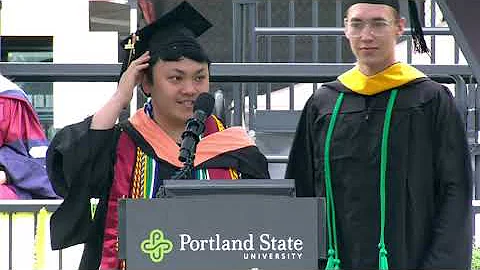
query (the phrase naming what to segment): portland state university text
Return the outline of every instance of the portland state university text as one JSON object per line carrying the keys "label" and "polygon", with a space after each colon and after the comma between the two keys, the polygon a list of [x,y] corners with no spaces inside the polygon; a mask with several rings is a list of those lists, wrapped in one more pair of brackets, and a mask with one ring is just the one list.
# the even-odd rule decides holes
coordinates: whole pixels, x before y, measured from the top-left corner
{"label": "portland state university text", "polygon": [[302,239],[292,237],[282,238],[275,237],[270,234],[264,233],[255,238],[253,234],[248,234],[248,237],[241,239],[226,239],[219,234],[202,239],[197,239],[188,234],[180,234],[180,251],[242,251],[243,255],[243,259],[250,260],[279,260],[302,259],[303,253],[302,251],[304,247]]}

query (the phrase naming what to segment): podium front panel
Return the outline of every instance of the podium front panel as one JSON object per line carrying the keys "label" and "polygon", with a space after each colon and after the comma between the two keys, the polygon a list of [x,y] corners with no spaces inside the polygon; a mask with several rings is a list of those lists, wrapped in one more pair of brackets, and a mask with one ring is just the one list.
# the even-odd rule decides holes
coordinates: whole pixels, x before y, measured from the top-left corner
{"label": "podium front panel", "polygon": [[312,270],[318,268],[318,258],[325,258],[325,230],[324,201],[319,198],[285,198],[251,195],[240,196],[205,196],[193,198],[170,198],[146,200],[121,200],[119,210],[120,258],[126,259],[127,269],[159,269],[204,270],[267,269]]}

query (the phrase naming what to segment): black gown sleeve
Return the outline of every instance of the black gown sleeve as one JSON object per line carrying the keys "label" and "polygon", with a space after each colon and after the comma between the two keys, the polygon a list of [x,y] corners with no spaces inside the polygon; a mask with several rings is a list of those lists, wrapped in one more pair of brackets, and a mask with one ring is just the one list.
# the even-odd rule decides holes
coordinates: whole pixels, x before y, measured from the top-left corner
{"label": "black gown sleeve", "polygon": [[260,151],[256,146],[249,146],[243,148],[224,153],[199,165],[199,168],[227,168],[229,167],[237,169],[243,179],[269,179],[270,177],[268,169],[268,163],[266,158]]}
{"label": "black gown sleeve", "polygon": [[433,226],[433,235],[430,246],[426,253],[422,269],[470,269],[472,242],[471,202],[472,198],[472,172],[471,163],[465,131],[465,125],[449,91],[446,89],[439,94],[437,108],[439,108],[434,128],[436,137],[434,141],[436,150],[435,157],[435,174],[438,187],[436,191],[436,201],[438,206]]}
{"label": "black gown sleeve", "polygon": [[113,168],[117,135],[116,128],[108,130],[90,130],[91,117],[84,121],[64,128],[57,133],[48,148],[46,162],[48,175],[56,192],[64,197],[64,201],[55,212],[51,219],[51,243],[53,249],[63,248],[77,244],[86,242],[93,225],[90,214],[90,198],[100,198],[100,204],[104,203],[110,187],[113,174]]}
{"label": "black gown sleeve", "polygon": [[270,177],[268,169],[268,163],[266,158],[255,145],[250,147],[247,147],[236,151],[236,156],[239,161],[239,166],[238,170],[242,173],[242,178],[261,179],[269,179]]}
{"label": "black gown sleeve", "polygon": [[315,196],[315,174],[314,170],[315,158],[313,150],[312,129],[315,118],[314,101],[314,95],[312,95],[307,102],[302,112],[296,131],[289,155],[285,178],[288,179],[295,179],[296,192],[296,196],[301,197],[311,197]]}

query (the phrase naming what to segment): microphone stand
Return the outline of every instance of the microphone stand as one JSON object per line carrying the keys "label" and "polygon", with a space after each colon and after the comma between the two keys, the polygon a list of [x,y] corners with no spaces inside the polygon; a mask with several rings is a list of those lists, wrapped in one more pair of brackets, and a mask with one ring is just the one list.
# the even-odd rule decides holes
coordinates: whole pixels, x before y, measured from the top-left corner
{"label": "microphone stand", "polygon": [[194,165],[194,153],[193,155],[189,155],[184,163],[184,166],[172,176],[173,181],[174,180],[183,179],[191,179],[191,173],[193,169]]}
{"label": "microphone stand", "polygon": [[[192,178],[191,174],[194,166],[195,150],[196,146],[192,151],[181,151],[181,156],[184,160],[183,167],[178,171],[173,174],[173,175],[169,178],[173,180],[186,179],[192,179]],[[165,192],[164,187],[162,184],[157,191],[155,198],[161,198],[166,196]],[[184,135],[186,136],[188,131],[184,131]],[[197,139],[199,139],[198,136]]]}
{"label": "microphone stand", "polygon": [[[183,162],[184,165],[182,169],[174,174],[172,177],[173,180],[184,179],[192,179],[191,173],[193,169],[196,149],[196,146],[200,140],[200,136],[203,132],[205,128],[204,122],[206,117],[205,114],[199,114],[203,118],[200,120],[192,117],[189,121],[189,126],[192,128],[187,128],[182,134],[182,143],[179,155],[179,160]],[[186,138],[190,138],[190,140],[186,140]],[[191,143],[185,143],[186,141]]]}
{"label": "microphone stand", "polygon": [[[194,166],[194,162],[197,144],[199,143],[200,137],[203,133],[205,129],[205,119],[211,114],[214,103],[214,98],[207,93],[203,93],[195,100],[193,116],[187,120],[186,128],[181,137],[182,141],[180,148],[179,161],[183,163],[183,168],[173,174],[170,179],[174,180],[185,179],[192,179],[192,173]],[[166,196],[164,186],[161,185],[156,194],[157,198]]]}

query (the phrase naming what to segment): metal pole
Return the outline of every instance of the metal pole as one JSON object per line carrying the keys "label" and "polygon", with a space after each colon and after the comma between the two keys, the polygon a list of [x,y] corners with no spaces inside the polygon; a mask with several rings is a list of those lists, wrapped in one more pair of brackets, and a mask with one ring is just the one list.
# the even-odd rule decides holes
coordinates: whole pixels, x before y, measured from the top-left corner
{"label": "metal pole", "polygon": [[[343,62],[343,43],[342,41],[343,37],[341,36],[337,36],[336,39],[336,62],[339,63]],[[336,1],[336,27],[342,28],[343,24],[343,16],[342,3],[338,1]]]}
{"label": "metal pole", "polygon": [[[319,62],[319,37],[317,36],[312,36],[312,52],[313,50],[312,57],[312,62],[317,63]],[[319,15],[318,8],[319,10],[319,4],[318,0],[314,0],[313,2],[312,0],[312,26],[314,27],[318,27]],[[312,87],[312,92],[314,92],[317,88],[318,87],[317,83],[314,83]],[[337,45],[337,51],[338,49],[338,43]]]}
{"label": "metal pole", "polygon": [[[480,89],[480,85],[478,84],[476,85],[475,96],[475,120],[474,137],[474,141],[477,146],[478,146],[479,140],[479,134],[480,120],[478,107],[480,103],[480,95],[479,93]],[[474,152],[474,175],[475,199],[480,199],[480,157],[479,153]]]}
{"label": "metal pole", "polygon": [[[271,27],[272,25],[272,1],[268,0],[266,4],[266,13],[267,27]],[[272,40],[271,36],[267,36],[266,43],[266,53],[267,59],[266,59],[268,63],[272,62]],[[269,110],[271,109],[271,99],[272,85],[271,83],[267,83],[266,96],[266,109]]]}
{"label": "metal pole", "polygon": [[[258,19],[257,8],[257,3],[250,3],[248,11],[250,27],[250,41],[251,45],[250,58],[251,63],[257,62],[257,58],[258,56],[257,51],[258,43],[257,37],[255,34],[255,28],[257,24]],[[249,130],[255,130],[255,113],[257,106],[257,101],[258,83],[248,84],[249,108],[249,115],[248,122]]]}
{"label": "metal pole", "polygon": [[[436,63],[436,37],[437,36],[433,35],[431,37],[431,63],[434,64]],[[433,0],[431,0],[431,8],[430,13],[431,17],[430,19],[431,27],[436,27],[436,16],[435,1]]]}
{"label": "metal pole", "polygon": [[[289,36],[289,62],[294,64],[295,60],[295,55],[296,51],[295,44],[295,36]],[[289,5],[289,27],[294,27],[295,25],[295,2],[294,0],[290,0]],[[294,89],[294,84],[290,84],[289,87],[289,110],[293,111],[294,109],[295,96]]]}

